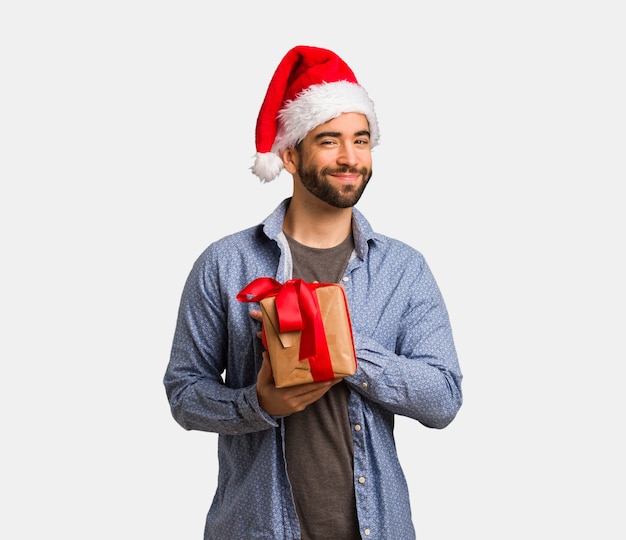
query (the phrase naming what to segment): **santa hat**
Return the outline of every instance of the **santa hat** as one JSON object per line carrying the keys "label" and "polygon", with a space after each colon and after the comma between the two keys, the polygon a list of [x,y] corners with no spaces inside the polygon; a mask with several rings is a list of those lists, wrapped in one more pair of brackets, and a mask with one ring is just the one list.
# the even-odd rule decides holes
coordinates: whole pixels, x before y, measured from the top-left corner
{"label": "santa hat", "polygon": [[348,65],[332,51],[310,46],[296,46],[286,54],[275,71],[260,110],[256,126],[256,159],[250,170],[264,182],[270,182],[278,176],[284,166],[279,154],[284,150],[301,142],[312,129],[344,113],[353,112],[364,114],[368,120],[372,147],[378,143],[379,132],[374,105]]}

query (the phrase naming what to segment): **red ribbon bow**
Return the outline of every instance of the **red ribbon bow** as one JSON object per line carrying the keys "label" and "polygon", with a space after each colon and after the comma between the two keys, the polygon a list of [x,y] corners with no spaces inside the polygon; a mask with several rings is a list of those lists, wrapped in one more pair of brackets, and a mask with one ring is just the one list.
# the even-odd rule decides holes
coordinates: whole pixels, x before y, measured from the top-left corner
{"label": "red ribbon bow", "polygon": [[300,340],[299,361],[308,360],[314,381],[320,381],[333,379],[334,375],[320,309],[315,289],[329,284],[319,283],[308,283],[300,279],[291,279],[282,284],[276,280],[268,277],[262,277],[254,280],[241,290],[237,296],[237,300],[244,302],[256,302],[269,297],[275,296],[275,304],[279,322],[279,332],[301,331]]}

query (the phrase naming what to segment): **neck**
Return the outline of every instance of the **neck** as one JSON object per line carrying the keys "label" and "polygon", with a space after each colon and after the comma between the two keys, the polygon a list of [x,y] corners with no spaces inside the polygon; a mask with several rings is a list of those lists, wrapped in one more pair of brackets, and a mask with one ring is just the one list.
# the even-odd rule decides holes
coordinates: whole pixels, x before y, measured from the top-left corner
{"label": "neck", "polygon": [[352,225],[352,208],[335,208],[321,201],[317,204],[306,203],[295,196],[291,201],[284,218],[283,229],[286,234],[301,244],[316,248],[329,248],[338,245],[350,234]]}

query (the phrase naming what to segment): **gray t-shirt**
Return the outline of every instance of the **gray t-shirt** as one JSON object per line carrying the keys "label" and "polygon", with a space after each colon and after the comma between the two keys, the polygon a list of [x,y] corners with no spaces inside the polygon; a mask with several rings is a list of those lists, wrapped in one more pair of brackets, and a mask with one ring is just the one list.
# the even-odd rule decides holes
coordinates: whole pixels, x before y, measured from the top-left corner
{"label": "gray t-shirt", "polygon": [[[355,503],[353,465],[353,444],[347,408],[348,388],[345,382],[340,382],[332,387],[320,400],[308,406],[305,410],[285,418],[285,443],[287,468],[302,532],[301,540],[347,540],[360,539]],[[308,282],[339,283],[354,247],[351,233],[343,243],[331,248],[321,249],[304,246],[287,236],[293,259],[293,277],[302,279]]]}

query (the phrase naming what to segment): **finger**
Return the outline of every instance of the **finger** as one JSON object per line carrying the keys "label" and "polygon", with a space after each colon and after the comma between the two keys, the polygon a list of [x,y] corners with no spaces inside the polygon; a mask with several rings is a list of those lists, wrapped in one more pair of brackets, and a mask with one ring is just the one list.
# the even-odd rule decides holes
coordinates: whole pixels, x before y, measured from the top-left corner
{"label": "finger", "polygon": [[289,394],[289,399],[308,400],[315,401],[330,389],[338,381],[334,380],[320,382],[303,384],[301,385],[297,385],[284,389]]}
{"label": "finger", "polygon": [[261,311],[256,309],[252,309],[249,313],[251,317],[252,318],[257,321],[262,322],[262,313]]}
{"label": "finger", "polygon": [[317,401],[329,391],[333,384],[318,386],[310,391],[293,396],[285,401],[290,403],[295,410],[302,410]]}

